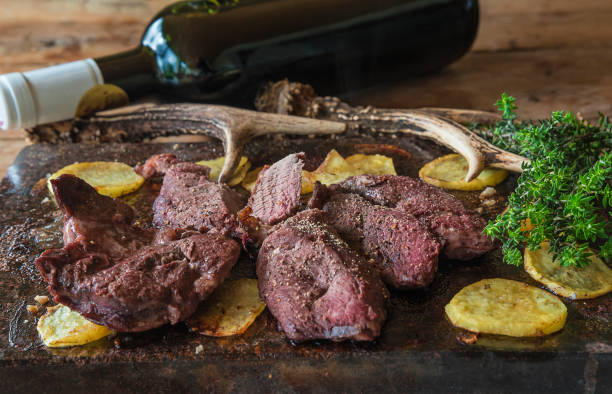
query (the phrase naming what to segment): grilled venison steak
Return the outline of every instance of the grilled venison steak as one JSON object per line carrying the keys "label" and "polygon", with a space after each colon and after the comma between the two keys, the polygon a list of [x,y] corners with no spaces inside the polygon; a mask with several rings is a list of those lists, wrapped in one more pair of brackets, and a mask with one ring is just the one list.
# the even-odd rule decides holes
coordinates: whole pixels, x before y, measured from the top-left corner
{"label": "grilled venison steak", "polygon": [[271,226],[293,215],[300,207],[301,184],[304,153],[291,154],[261,171],[248,201],[248,205],[238,213],[239,221],[248,233],[252,241],[258,244],[262,242]]}
{"label": "grilled venison steak", "polygon": [[274,227],[261,246],[257,260],[257,271],[260,294],[288,338],[294,340],[328,339],[339,341],[348,339],[361,340],[372,340],[379,336],[382,325],[386,317],[385,304],[387,292],[376,269],[346,244],[326,221],[324,212],[313,209],[301,212]]}
{"label": "grilled venison steak", "polygon": [[225,184],[221,184],[208,180],[209,168],[196,164],[183,162],[174,164],[166,170],[160,193],[153,205],[153,222],[156,226],[163,227],[189,229],[199,231],[215,230],[233,235],[241,234],[236,214],[243,205],[242,196]]}
{"label": "grilled venison steak", "polygon": [[442,254],[451,259],[468,260],[481,255],[493,249],[494,245],[491,239],[481,233],[487,222],[476,213],[468,209],[456,198],[440,189],[410,177],[385,175],[380,176],[368,175],[361,175],[350,178],[338,185],[340,189],[348,193],[355,193],[376,204],[398,209],[414,216],[425,223],[433,234],[438,236],[443,246]]}
{"label": "grilled venison steak", "polygon": [[181,239],[172,239],[169,231],[163,236],[164,244],[151,244],[154,232],[141,229],[132,223],[133,209],[120,201],[99,194],[85,182],[71,175],[63,175],[51,181],[56,199],[64,214],[64,239],[69,241],[64,248],[46,251],[35,262],[55,301],[66,305],[93,321],[119,331],[142,331],[157,327],[169,322],[173,324],[190,316],[195,310],[199,302],[206,298],[228,275],[239,256],[240,248],[236,242],[218,233],[192,233],[172,232]]}
{"label": "grilled venison steak", "polygon": [[400,289],[404,289],[424,287],[430,284],[435,276],[441,245],[424,224],[413,216],[407,213],[387,207],[372,204],[363,198],[355,194],[338,193],[331,196],[323,208],[327,215],[329,223],[354,247],[364,253],[368,260],[376,264],[380,269],[383,281],[390,286]]}

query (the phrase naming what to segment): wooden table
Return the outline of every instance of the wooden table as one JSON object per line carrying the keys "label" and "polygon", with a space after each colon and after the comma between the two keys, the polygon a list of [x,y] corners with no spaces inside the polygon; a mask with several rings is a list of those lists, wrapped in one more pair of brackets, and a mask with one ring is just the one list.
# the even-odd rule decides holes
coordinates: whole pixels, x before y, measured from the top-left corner
{"label": "wooden table", "polygon": [[[503,91],[517,97],[520,115],[529,118],[547,117],[553,110],[564,109],[580,112],[586,119],[596,119],[598,111],[612,115],[612,1],[608,0],[481,0],[481,27],[472,51],[462,59],[438,74],[375,90],[354,98],[353,103],[390,107],[446,106],[489,110]],[[144,27],[154,13],[173,0],[102,0],[94,2],[86,0],[22,0],[18,2],[3,2],[0,17],[0,73],[26,70],[89,57],[95,57],[120,51],[135,46]],[[27,144],[23,131],[0,132],[0,176],[4,174],[21,148]]]}

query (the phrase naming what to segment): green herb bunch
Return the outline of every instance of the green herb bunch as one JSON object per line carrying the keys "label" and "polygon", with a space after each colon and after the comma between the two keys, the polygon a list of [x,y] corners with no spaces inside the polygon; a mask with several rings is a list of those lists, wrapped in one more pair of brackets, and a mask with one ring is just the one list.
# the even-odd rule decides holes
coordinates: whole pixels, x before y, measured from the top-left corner
{"label": "green herb bunch", "polygon": [[612,256],[612,146],[612,124],[607,117],[601,116],[597,125],[583,121],[571,113],[562,111],[554,112],[550,119],[533,122],[517,122],[515,100],[504,93],[496,105],[502,113],[502,119],[493,128],[479,130],[482,136],[501,148],[525,156],[531,160],[530,164],[524,165],[515,190],[509,197],[508,211],[488,223],[484,233],[502,241],[504,258],[508,264],[519,265],[523,262],[521,250],[526,247],[536,251],[542,242],[548,241],[553,258],[564,266],[585,266],[593,250],[608,261]]}

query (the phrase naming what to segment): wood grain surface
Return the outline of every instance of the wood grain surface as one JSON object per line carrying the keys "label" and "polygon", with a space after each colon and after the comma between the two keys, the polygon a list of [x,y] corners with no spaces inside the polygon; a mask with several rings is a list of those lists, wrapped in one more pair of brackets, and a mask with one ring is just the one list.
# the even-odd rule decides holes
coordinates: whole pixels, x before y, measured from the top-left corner
{"label": "wood grain surface", "polygon": [[[612,0],[481,0],[481,25],[474,47],[468,55],[441,73],[416,80],[407,80],[393,86],[377,88],[352,98],[352,103],[404,108],[427,106],[448,106],[478,109],[489,109],[503,90],[517,97],[521,116],[535,118],[547,116],[552,110],[565,109],[581,112],[586,118],[595,118],[598,111],[612,114],[612,22]],[[26,70],[78,59],[106,55],[135,46],[145,25],[157,11],[173,0],[19,0],[0,0],[0,73]],[[0,133],[0,175],[4,174],[17,153],[26,144],[22,131]]]}

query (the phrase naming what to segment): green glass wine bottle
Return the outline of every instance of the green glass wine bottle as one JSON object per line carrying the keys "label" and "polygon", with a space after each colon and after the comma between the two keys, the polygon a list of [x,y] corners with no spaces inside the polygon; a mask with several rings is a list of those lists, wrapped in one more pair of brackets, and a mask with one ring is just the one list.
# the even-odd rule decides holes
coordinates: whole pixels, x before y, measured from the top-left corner
{"label": "green glass wine bottle", "polygon": [[178,2],[161,11],[146,28],[139,46],[132,50],[104,57],[80,61],[28,72],[0,75],[0,128],[26,127],[42,123],[70,118],[82,94],[93,86],[103,83],[114,84],[124,89],[133,101],[145,94],[158,93],[162,99],[221,103],[247,107],[251,105],[256,91],[267,81],[284,79],[312,84],[319,93],[338,95],[388,81],[392,76],[409,77],[437,70],[451,63],[467,52],[475,38],[478,22],[478,0],[208,0]]}

